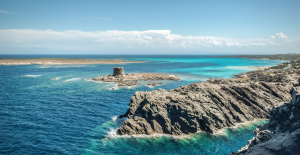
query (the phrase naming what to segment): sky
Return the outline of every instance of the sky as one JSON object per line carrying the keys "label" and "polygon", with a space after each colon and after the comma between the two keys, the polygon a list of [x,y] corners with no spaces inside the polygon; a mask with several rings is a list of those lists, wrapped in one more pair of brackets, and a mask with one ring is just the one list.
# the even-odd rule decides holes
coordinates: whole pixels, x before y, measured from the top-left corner
{"label": "sky", "polygon": [[220,55],[235,54],[267,54],[290,53],[300,53],[300,0],[295,0],[197,0],[193,1],[189,0],[153,0],[149,1],[133,0],[80,0],[53,0],[49,1],[33,0],[0,0],[0,54],[147,54],[172,54]]}

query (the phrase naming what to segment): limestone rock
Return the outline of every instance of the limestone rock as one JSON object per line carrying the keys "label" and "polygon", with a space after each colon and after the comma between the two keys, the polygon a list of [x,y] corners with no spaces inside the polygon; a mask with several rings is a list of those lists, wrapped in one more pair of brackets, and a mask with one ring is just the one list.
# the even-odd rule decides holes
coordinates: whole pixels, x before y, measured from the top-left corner
{"label": "limestone rock", "polygon": [[[114,82],[119,83],[118,86],[131,86],[139,84],[137,82],[137,81],[156,80],[170,80],[179,81],[179,78],[175,75],[164,74],[150,73],[138,73],[134,74],[127,74],[114,76],[112,75],[108,75],[100,77],[95,78],[91,79],[95,81],[110,82]],[[119,71],[115,74],[121,74]],[[120,72],[122,72],[121,70]],[[130,85],[131,84],[133,85]]]}
{"label": "limestone rock", "polygon": [[[149,92],[136,92],[134,96],[131,99],[128,110],[125,114],[120,116],[119,118],[127,117],[127,119],[118,130],[117,133],[121,135],[132,135],[145,134],[149,135],[156,134],[186,135],[195,133],[199,131],[203,131],[211,133],[215,133],[219,130],[225,127],[230,127],[238,123],[246,121],[251,121],[255,119],[261,119],[270,118],[269,112],[275,107],[279,106],[280,104],[291,100],[290,91],[293,86],[283,83],[253,82],[244,82],[238,83],[234,81],[227,81],[222,84],[215,84],[210,82],[196,83],[171,90],[160,89]],[[267,131],[266,133],[261,133],[268,135]]]}
{"label": "limestone rock", "polygon": [[243,148],[236,153],[232,152],[233,155],[264,154],[262,155],[285,154],[291,154],[295,155],[300,154],[300,97],[295,95],[297,93],[293,88],[291,92],[292,97],[292,101],[281,106],[273,109],[270,113],[270,119],[269,123],[259,127],[253,132],[256,136],[251,139]]}

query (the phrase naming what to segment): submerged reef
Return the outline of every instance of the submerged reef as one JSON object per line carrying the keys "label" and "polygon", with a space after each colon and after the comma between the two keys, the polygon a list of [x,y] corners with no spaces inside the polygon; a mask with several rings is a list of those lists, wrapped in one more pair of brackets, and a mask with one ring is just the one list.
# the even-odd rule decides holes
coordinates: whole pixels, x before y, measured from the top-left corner
{"label": "submerged reef", "polygon": [[270,120],[267,124],[260,126],[254,130],[255,137],[248,141],[245,147],[238,151],[238,153],[233,152],[230,154],[235,155],[262,154],[266,155],[283,154],[300,154],[300,95],[296,96],[296,91],[292,90],[291,94],[292,94],[292,101],[276,108],[273,108],[270,114]]}

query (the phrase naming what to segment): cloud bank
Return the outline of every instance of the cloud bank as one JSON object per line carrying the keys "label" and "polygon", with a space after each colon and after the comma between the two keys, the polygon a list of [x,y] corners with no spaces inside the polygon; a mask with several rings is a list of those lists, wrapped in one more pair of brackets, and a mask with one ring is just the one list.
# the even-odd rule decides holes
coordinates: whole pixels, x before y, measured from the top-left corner
{"label": "cloud bank", "polygon": [[79,54],[83,54],[87,53],[92,54],[209,54],[260,54],[300,52],[300,38],[291,39],[282,33],[278,33],[265,39],[261,38],[251,39],[244,39],[228,38],[208,36],[185,36],[174,34],[169,30],[128,31],[119,31],[115,30],[105,31],[98,31],[88,32],[76,30],[61,31],[45,30],[23,29],[2,29],[0,32],[0,53],[3,54],[18,53],[25,54],[30,53],[34,54],[39,53],[45,53],[49,54],[57,52],[61,52]]}

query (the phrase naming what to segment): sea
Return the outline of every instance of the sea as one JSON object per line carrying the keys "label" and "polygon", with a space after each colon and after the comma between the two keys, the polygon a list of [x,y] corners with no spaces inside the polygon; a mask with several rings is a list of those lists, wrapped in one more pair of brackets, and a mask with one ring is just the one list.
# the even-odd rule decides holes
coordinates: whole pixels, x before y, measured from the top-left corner
{"label": "sea", "polygon": [[[224,58],[196,55],[0,55],[0,58],[61,58],[84,59],[119,59],[127,61],[146,61],[142,63],[110,64],[72,65],[0,65],[0,154],[63,154],[86,155],[129,155],[150,154],[177,155],[186,154],[209,155],[230,154],[231,151],[237,151],[247,143],[254,136],[253,131],[257,125],[265,124],[268,120],[259,120],[239,124],[232,128],[226,128],[214,135],[202,132],[189,136],[176,137],[168,135],[159,135],[149,136],[145,135],[133,136],[121,136],[115,133],[125,120],[116,118],[125,113],[129,107],[130,98],[138,91],[150,91],[162,88],[167,90],[197,82],[203,82],[211,78],[230,78],[237,74],[254,70],[251,66],[273,66],[285,62],[278,60],[260,60],[241,58]],[[160,81],[163,85],[151,87],[146,86],[146,82],[141,82],[140,86],[118,88],[115,83],[92,82],[91,78],[113,74],[113,67],[124,67],[125,73],[158,73],[173,74],[180,77],[181,81]]]}

